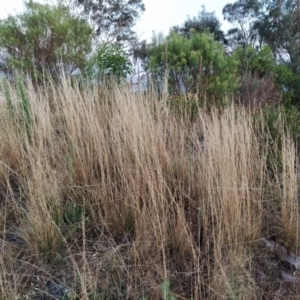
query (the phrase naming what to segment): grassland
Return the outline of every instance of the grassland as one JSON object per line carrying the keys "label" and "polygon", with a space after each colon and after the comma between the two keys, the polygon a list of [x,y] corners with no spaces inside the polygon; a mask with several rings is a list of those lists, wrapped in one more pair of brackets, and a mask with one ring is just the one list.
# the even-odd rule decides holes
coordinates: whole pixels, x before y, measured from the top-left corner
{"label": "grassland", "polygon": [[[126,87],[80,87],[65,77],[59,84],[47,83],[40,87],[33,86],[30,82],[2,83],[0,96],[0,299],[144,299],[298,299],[299,285],[296,267],[284,261],[288,252],[280,256],[274,249],[277,244],[297,255],[299,251],[298,157],[295,145],[279,116],[277,122],[278,137],[271,137],[262,113],[258,110],[254,115],[238,105],[231,105],[223,109],[200,109],[196,117],[192,119],[174,113],[166,96],[159,100],[155,92],[135,93]],[[291,281],[284,280],[283,272],[290,275]],[[273,251],[267,245],[273,242]]]}

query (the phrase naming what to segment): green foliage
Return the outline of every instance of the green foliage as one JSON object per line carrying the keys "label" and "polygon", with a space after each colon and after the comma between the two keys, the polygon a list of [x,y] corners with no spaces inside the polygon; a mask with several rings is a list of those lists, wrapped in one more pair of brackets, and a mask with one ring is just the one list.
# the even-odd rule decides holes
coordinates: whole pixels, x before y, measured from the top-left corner
{"label": "green foliage", "polygon": [[63,217],[62,215],[63,221],[63,222],[68,225],[78,225],[82,219],[83,215],[83,208],[78,205],[74,202],[72,203],[67,203],[69,204],[65,207]]}
{"label": "green foliage", "polygon": [[250,67],[250,62],[252,59],[256,54],[256,52],[254,48],[250,46],[246,47],[239,46],[233,51],[232,55],[238,62],[238,68],[239,72],[241,75],[250,73],[251,72]]}
{"label": "green foliage", "polygon": [[257,14],[259,7],[258,0],[238,0],[233,3],[229,3],[225,5],[222,12],[225,20],[238,26],[233,28],[228,31],[227,36],[230,45],[233,47],[241,44],[244,48],[255,44],[257,37],[256,32],[254,28],[254,19]]}
{"label": "green foliage", "polygon": [[272,52],[272,50],[269,46],[265,45],[258,52],[257,50],[255,54],[253,57],[250,62],[250,69],[253,74],[261,78],[267,75],[273,75],[276,67],[276,62]]}
{"label": "green foliage", "polygon": [[[262,64],[265,66],[266,60],[265,54],[270,57],[270,49],[272,49],[273,56],[279,65],[274,71],[277,83],[283,87],[284,96],[285,100],[290,99],[291,103],[300,107],[300,54],[299,50],[300,30],[300,18],[299,1],[289,0],[278,1],[276,0],[252,0],[250,1],[238,0],[231,4],[227,4],[223,9],[223,14],[226,20],[239,26],[229,31],[232,41],[231,45],[242,44],[245,48],[252,43],[260,46],[264,45],[268,45],[269,49],[264,55]],[[258,60],[255,67],[259,66],[262,61]]]}
{"label": "green foliage", "polygon": [[273,140],[281,139],[284,131],[296,141],[300,141],[300,111],[296,106],[292,105],[284,105],[278,106],[273,105],[266,107],[263,111],[263,118],[266,122],[267,128],[270,135]]}
{"label": "green foliage", "polygon": [[203,103],[199,103],[199,99],[195,97],[192,95],[184,96],[186,95],[171,95],[168,100],[171,109],[177,116],[190,118],[192,120],[196,118],[198,115],[200,107],[201,109],[201,104],[205,104]]}
{"label": "green foliage", "polygon": [[21,114],[22,122],[25,127],[27,136],[30,141],[31,139],[31,133],[33,120],[32,119],[32,114],[29,99],[27,96],[22,78],[19,75],[17,78],[17,84],[19,95],[21,99],[21,108],[22,116]]}
{"label": "green foliage", "polygon": [[272,50],[269,46],[266,45],[259,50],[255,49],[251,46],[245,47],[238,47],[233,51],[232,56],[238,61],[239,65],[239,71],[241,75],[250,74],[256,77],[262,78],[267,75],[269,76],[273,76],[275,72],[276,66],[276,62]]}
{"label": "green foliage", "polygon": [[268,149],[267,156],[267,164],[269,169],[274,171],[278,170],[282,171],[282,143],[284,136],[291,137],[295,144],[300,146],[300,113],[299,109],[295,106],[291,105],[269,105],[264,108],[261,115],[254,115],[254,124],[256,124],[256,128],[261,128],[258,130],[263,130],[263,135],[265,139],[260,142],[262,148]]}
{"label": "green foliage", "polygon": [[283,121],[283,110],[281,110],[280,106],[270,105],[271,106],[267,106],[263,111],[262,118],[266,125],[266,133],[268,133],[269,137],[272,141],[271,143],[276,140],[280,140],[282,139]]}
{"label": "green foliage", "polygon": [[232,57],[225,55],[223,46],[214,40],[214,37],[205,33],[200,33],[192,32],[190,38],[187,38],[174,32],[165,39],[164,43],[157,43],[155,39],[149,51],[150,57],[149,68],[153,76],[157,81],[162,82],[166,71],[168,75],[169,90],[172,95],[179,95],[183,93],[187,95],[191,94],[200,99],[217,101],[221,103],[227,94],[234,92],[238,85],[238,80],[236,76],[237,68],[237,61]]}
{"label": "green foliage", "polygon": [[2,87],[4,91],[4,95],[6,100],[7,105],[7,109],[8,109],[11,120],[15,121],[15,109],[12,102],[11,94],[9,85],[6,78],[3,78],[1,84]]}
{"label": "green foliage", "polygon": [[62,218],[62,208],[58,200],[52,197],[48,197],[50,198],[47,198],[45,202],[46,202],[47,210],[49,213],[53,222],[60,228],[62,224],[63,219]]}
{"label": "green foliage", "polygon": [[91,46],[92,30],[85,20],[81,20],[72,16],[68,8],[62,5],[56,6],[44,5],[30,1],[25,4],[27,9],[24,13],[14,17],[10,16],[6,19],[0,21],[0,47],[8,52],[8,70],[15,69],[23,70],[36,79],[41,80],[45,71],[50,73],[52,76],[56,76],[62,69],[67,72],[72,72],[85,66],[86,60],[86,56],[91,50]]}
{"label": "green foliage", "polygon": [[283,86],[283,102],[287,105],[294,105],[300,108],[300,72],[299,74],[295,74],[290,67],[285,64],[281,63],[276,68],[276,82],[282,86]]}
{"label": "green foliage", "polygon": [[267,43],[279,57],[282,61],[286,60],[282,57],[282,53],[286,53],[290,56],[290,60],[288,63],[294,72],[299,71],[300,64],[299,45],[299,41],[300,33],[299,29],[300,21],[299,2],[292,0],[284,0],[280,1],[274,0],[265,1],[262,0],[256,1],[259,5],[259,9],[257,12],[254,28],[257,32],[260,38],[261,42]]}
{"label": "green foliage", "polygon": [[163,300],[176,300],[176,298],[170,294],[170,282],[169,280],[165,280],[162,284],[162,296]]}
{"label": "green foliage", "polygon": [[278,1],[272,0],[274,1],[261,1],[261,8],[258,16],[259,18],[255,25],[261,40],[269,45],[283,66],[279,70],[279,75],[283,80],[282,84],[284,84],[285,99],[291,99],[291,103],[300,106],[300,90],[299,86],[300,82],[300,56],[299,49],[300,27],[300,18],[299,3],[290,0]]}
{"label": "green foliage", "polygon": [[283,98],[283,102],[287,105],[294,105],[299,106],[300,104],[299,100],[300,90],[300,74],[295,74],[291,68],[287,64],[283,63],[279,63],[275,60],[271,46],[266,45],[259,49],[255,49],[251,46],[246,47],[238,47],[233,51],[232,55],[239,63],[239,73],[242,75],[251,75],[252,77],[261,78],[267,77],[272,79],[275,83],[277,88],[281,87],[282,91]]}
{"label": "green foliage", "polygon": [[174,26],[172,30],[187,37],[190,37],[192,29],[195,32],[202,33],[204,32],[213,34],[216,41],[222,42],[226,43],[226,41],[224,33],[221,29],[221,24],[214,12],[208,12],[206,11],[204,6],[202,6],[202,10],[198,12],[198,16],[191,19],[189,16],[182,26]]}
{"label": "green foliage", "polygon": [[26,136],[30,142],[31,141],[32,131],[33,120],[33,116],[31,107],[29,99],[25,88],[23,79],[21,76],[17,76],[16,81],[16,86],[20,100],[19,108],[12,102],[12,98],[11,93],[10,86],[5,77],[1,81],[1,87],[3,90],[6,102],[6,105],[11,121],[18,133],[22,133],[23,135],[25,129]]}
{"label": "green foliage", "polygon": [[96,34],[103,40],[115,41],[118,43],[123,44],[126,42],[131,44],[137,40],[136,34],[132,29],[138,17],[145,11],[145,7],[141,0],[132,0],[128,1],[122,0],[82,0],[71,0],[78,7],[83,8],[81,14],[86,18],[90,19],[96,27]]}
{"label": "green foliage", "polygon": [[101,75],[113,77],[119,81],[125,78],[129,74],[133,74],[134,70],[130,61],[127,53],[118,46],[107,44],[99,48],[94,56],[90,60],[87,68],[86,73],[90,79],[93,79],[101,77]]}
{"label": "green foliage", "polygon": [[298,144],[299,144],[300,140],[300,114],[299,107],[297,107],[293,105],[283,105],[280,109],[283,116],[283,119],[285,127],[289,136]]}

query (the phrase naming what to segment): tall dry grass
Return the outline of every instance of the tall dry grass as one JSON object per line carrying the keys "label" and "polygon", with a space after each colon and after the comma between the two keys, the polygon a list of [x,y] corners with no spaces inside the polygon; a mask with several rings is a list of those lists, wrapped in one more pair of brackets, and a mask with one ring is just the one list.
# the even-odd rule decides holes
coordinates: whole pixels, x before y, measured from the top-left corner
{"label": "tall dry grass", "polygon": [[[296,155],[292,141],[286,135],[282,152],[283,168],[271,174],[266,162],[270,145],[264,144],[266,132],[254,126],[252,116],[242,108],[233,106],[220,110],[201,110],[194,121],[177,117],[169,108],[167,99],[158,100],[153,91],[146,94],[135,93],[124,87],[81,87],[64,77],[59,84],[49,83],[37,88],[29,82],[23,83],[25,96],[29,99],[30,127],[24,125],[20,89],[12,84],[8,86],[11,104],[7,102],[7,88],[1,88],[0,130],[1,252],[0,299],[62,299],[63,292],[70,299],[260,299],[262,290],[256,279],[258,241],[274,230],[285,237],[292,248],[298,250],[299,231],[298,213]],[[53,285],[60,289],[60,296],[54,296]],[[278,221],[277,227],[272,225],[274,220]]]}

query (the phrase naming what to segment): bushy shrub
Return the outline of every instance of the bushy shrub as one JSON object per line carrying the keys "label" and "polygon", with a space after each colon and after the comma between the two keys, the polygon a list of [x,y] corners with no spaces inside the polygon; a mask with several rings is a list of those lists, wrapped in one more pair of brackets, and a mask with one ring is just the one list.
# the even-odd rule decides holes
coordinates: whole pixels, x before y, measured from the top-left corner
{"label": "bushy shrub", "polygon": [[192,32],[189,38],[179,34],[172,32],[164,41],[159,43],[155,39],[149,50],[150,58],[149,68],[152,74],[153,78],[162,83],[166,74],[168,78],[169,91],[171,95],[191,94],[195,95],[199,100],[203,100],[220,103],[226,95],[234,92],[238,86],[238,79],[236,75],[237,67],[237,61],[232,57],[226,55],[223,46],[214,40],[214,36],[204,33],[200,33]]}
{"label": "bushy shrub", "polygon": [[268,46],[264,46],[259,50],[255,49],[251,46],[245,47],[240,46],[233,51],[232,55],[238,63],[238,69],[239,73],[243,76],[247,75],[248,76],[252,76],[260,78],[263,78],[267,76],[271,77],[274,75],[276,67],[276,62],[274,56],[270,47]]}
{"label": "bushy shrub", "polygon": [[27,11],[17,16],[11,16],[0,21],[0,48],[5,49],[7,54],[7,65],[5,69],[8,73],[12,70],[22,70],[39,81],[42,81],[46,72],[50,73],[52,77],[58,77],[62,70],[70,74],[75,71],[84,69],[86,62],[86,56],[90,53],[91,49],[92,30],[87,21],[74,17],[66,6],[61,5],[55,6],[40,4],[29,0],[26,4]]}
{"label": "bushy shrub", "polygon": [[134,71],[132,64],[129,59],[129,55],[122,49],[118,45],[106,44],[101,46],[97,49],[96,53],[90,60],[87,68],[86,73],[90,79],[99,79],[99,77],[104,76],[112,77],[113,78],[120,82],[120,80],[126,78],[127,74],[132,74]]}

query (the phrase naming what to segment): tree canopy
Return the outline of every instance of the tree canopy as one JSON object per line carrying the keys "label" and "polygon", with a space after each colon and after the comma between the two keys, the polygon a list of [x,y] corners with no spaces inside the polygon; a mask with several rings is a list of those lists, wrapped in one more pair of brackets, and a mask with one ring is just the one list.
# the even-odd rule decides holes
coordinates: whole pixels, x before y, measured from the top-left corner
{"label": "tree canopy", "polygon": [[233,24],[237,26],[229,30],[227,36],[230,41],[231,46],[236,47],[234,46],[242,45],[246,47],[250,45],[254,45],[256,41],[257,36],[256,31],[253,25],[254,23],[254,19],[257,15],[259,7],[257,0],[239,0],[233,3],[225,5],[223,9],[223,13],[224,19]]}
{"label": "tree canopy", "polygon": [[300,103],[300,47],[300,0],[239,0],[231,4],[227,4],[223,9],[223,16],[231,23],[238,25],[238,27],[232,29],[228,32],[231,40],[237,44],[244,45],[244,51],[248,51],[250,45],[260,48],[267,44],[272,49],[273,55],[280,67],[276,69],[280,72],[276,76],[277,80],[279,84],[284,84],[284,90],[288,92],[288,97],[293,99],[294,102]]}
{"label": "tree canopy", "polygon": [[26,3],[26,11],[16,16],[12,16],[0,21],[0,47],[7,57],[6,70],[17,69],[25,71],[36,78],[42,75],[44,71],[48,71],[53,77],[63,69],[70,73],[78,69],[84,69],[86,62],[86,57],[90,53],[91,49],[92,30],[86,21],[72,16],[67,6],[60,5],[56,6],[51,6],[47,4],[41,4],[30,1]]}
{"label": "tree canopy", "polygon": [[90,20],[92,24],[94,24],[96,29],[95,32],[100,38],[121,44],[127,43],[132,44],[138,39],[132,28],[135,24],[137,19],[144,11],[145,7],[141,0],[73,0],[74,5],[82,9],[81,13],[85,18]]}
{"label": "tree canopy", "polygon": [[191,35],[191,30],[195,30],[193,31],[201,33],[205,32],[209,33],[214,34],[215,41],[216,40],[222,42],[227,43],[224,33],[221,29],[221,24],[217,17],[216,18],[215,12],[207,12],[204,6],[202,6],[202,10],[198,12],[198,13],[197,17],[190,18],[190,17],[180,26],[174,26],[171,30],[188,37]]}

